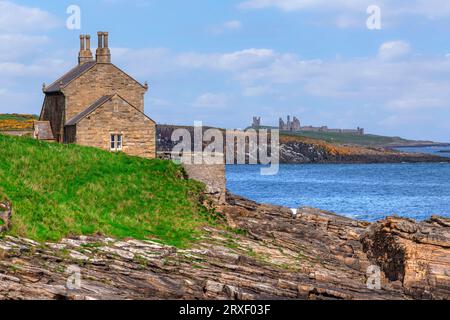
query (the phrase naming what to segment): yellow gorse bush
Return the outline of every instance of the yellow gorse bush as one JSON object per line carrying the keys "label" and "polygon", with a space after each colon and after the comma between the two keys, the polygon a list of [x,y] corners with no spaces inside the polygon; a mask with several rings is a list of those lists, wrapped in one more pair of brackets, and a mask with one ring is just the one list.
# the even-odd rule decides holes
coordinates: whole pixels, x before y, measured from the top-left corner
{"label": "yellow gorse bush", "polygon": [[27,120],[23,121],[9,119],[1,120],[0,118],[0,130],[23,130],[32,129],[34,120],[32,119]]}

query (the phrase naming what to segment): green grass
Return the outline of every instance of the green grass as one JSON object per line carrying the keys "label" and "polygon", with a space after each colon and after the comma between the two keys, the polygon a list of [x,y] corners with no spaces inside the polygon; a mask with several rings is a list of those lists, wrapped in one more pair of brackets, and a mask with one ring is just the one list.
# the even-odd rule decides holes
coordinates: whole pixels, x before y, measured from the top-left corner
{"label": "green grass", "polygon": [[[392,145],[401,145],[417,141],[410,140],[399,137],[394,137],[375,135],[371,134],[359,135],[347,133],[319,132],[315,132],[303,131],[297,132],[281,131],[280,134],[287,136],[298,136],[320,140],[322,140],[331,143],[356,145],[368,147],[380,147]],[[275,127],[265,126],[261,126],[260,129],[279,129]]]}
{"label": "green grass", "polygon": [[155,239],[167,244],[184,247],[199,236],[202,225],[215,223],[214,217],[201,203],[202,192],[205,186],[197,181],[183,179],[183,169],[169,161],[143,159],[122,154],[114,154],[93,148],[42,142],[27,138],[11,137],[0,135],[0,197],[6,197],[13,203],[14,211],[11,234],[30,238],[39,241],[57,241],[66,236],[101,234],[120,238]]}
{"label": "green grass", "polygon": [[382,136],[367,134],[363,135],[359,135],[344,133],[338,133],[316,132],[300,132],[296,133],[290,132],[283,132],[280,134],[291,136],[301,136],[309,138],[317,139],[332,143],[345,144],[349,144],[365,146],[384,146],[394,144],[401,144],[406,143],[411,141],[397,137],[392,137]]}
{"label": "green grass", "polygon": [[11,120],[22,121],[26,121],[31,119],[36,120],[39,118],[37,115],[31,115],[13,114],[0,114],[0,121],[3,120]]}

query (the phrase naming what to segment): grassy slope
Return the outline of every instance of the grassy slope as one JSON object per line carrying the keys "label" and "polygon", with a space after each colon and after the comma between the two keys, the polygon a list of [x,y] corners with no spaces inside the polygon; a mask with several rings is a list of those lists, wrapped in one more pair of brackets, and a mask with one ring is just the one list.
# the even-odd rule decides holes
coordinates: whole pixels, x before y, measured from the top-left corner
{"label": "grassy slope", "polygon": [[358,135],[342,133],[332,133],[310,132],[300,132],[298,133],[283,133],[289,135],[296,135],[305,137],[310,138],[317,139],[332,143],[348,144],[352,144],[366,146],[381,146],[393,144],[401,144],[409,142],[408,140],[397,137],[391,137],[374,135],[368,134],[362,135]]}
{"label": "grassy slope", "polygon": [[28,237],[40,241],[51,240],[56,241],[65,236],[100,233],[121,238],[130,237],[141,239],[150,237],[159,239],[165,243],[180,246],[185,246],[198,235],[200,226],[212,222],[212,217],[200,203],[199,199],[204,186],[199,182],[181,179],[182,169],[171,162],[158,160],[149,160],[118,154],[113,154],[93,148],[47,143],[25,138],[8,137],[0,134],[0,195],[2,191],[13,203],[14,209],[12,234]]}
{"label": "grassy slope", "polygon": [[312,138],[302,136],[298,135],[280,135],[280,143],[285,144],[291,142],[297,142],[304,143],[309,145],[313,145],[327,152],[328,154],[336,156],[343,156],[358,155],[365,154],[363,155],[375,154],[382,151],[377,151],[368,147],[359,146],[353,145],[352,146],[326,142],[325,140],[320,140]]}
{"label": "grassy slope", "polygon": [[[346,144],[358,145],[362,146],[371,147],[380,147],[394,145],[401,145],[408,144],[416,142],[420,143],[422,141],[417,141],[404,139],[399,137],[394,137],[375,135],[371,134],[359,135],[344,133],[316,132],[309,132],[305,131],[299,132],[294,132],[282,131],[280,135],[287,136],[298,136],[308,138],[316,139],[331,143]],[[276,128],[274,127],[266,127],[262,126],[261,128]]]}
{"label": "grassy slope", "polygon": [[19,114],[0,114],[0,120],[13,120],[22,121],[33,120],[37,120],[39,116],[35,115]]}

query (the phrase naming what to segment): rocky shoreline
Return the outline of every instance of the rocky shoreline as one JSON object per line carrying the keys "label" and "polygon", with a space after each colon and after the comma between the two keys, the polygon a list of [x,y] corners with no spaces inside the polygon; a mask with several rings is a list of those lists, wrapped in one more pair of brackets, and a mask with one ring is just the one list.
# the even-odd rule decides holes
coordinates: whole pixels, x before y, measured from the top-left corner
{"label": "rocky shoreline", "polygon": [[[100,236],[66,239],[58,243],[41,244],[30,240],[6,236],[0,237],[0,299],[235,299],[239,300],[272,299],[450,299],[450,219],[436,217],[421,223],[394,217],[372,224],[353,220],[312,208],[301,208],[295,217],[288,208],[260,204],[229,194],[226,203],[217,207],[229,227],[205,227],[205,236],[194,244],[192,248],[183,250],[149,241],[111,239]],[[374,264],[382,268],[380,289],[369,290],[367,269]]]}
{"label": "rocky shoreline", "polygon": [[343,146],[339,145],[335,146],[324,142],[316,142],[311,140],[291,139],[283,139],[280,148],[280,162],[287,164],[322,163],[336,164],[343,163],[355,164],[390,163],[450,163],[450,158],[443,157],[429,154],[413,153],[409,153],[378,147],[365,148],[353,146]]}
{"label": "rocky shoreline", "polygon": [[[296,136],[292,136],[280,135],[280,163],[285,164],[304,164],[308,163],[329,164],[349,163],[347,164],[396,163],[450,163],[450,158],[430,154],[408,153],[394,150],[390,147],[365,147],[353,145],[345,145],[330,143],[324,141]],[[194,136],[193,127],[187,127],[163,125],[158,125],[157,130],[157,146],[159,154],[171,152],[177,143],[171,140],[172,134],[176,129],[183,128],[188,130]],[[246,159],[248,164],[249,154],[247,154]],[[206,126],[203,130],[211,129]],[[204,146],[208,145],[204,142]]]}

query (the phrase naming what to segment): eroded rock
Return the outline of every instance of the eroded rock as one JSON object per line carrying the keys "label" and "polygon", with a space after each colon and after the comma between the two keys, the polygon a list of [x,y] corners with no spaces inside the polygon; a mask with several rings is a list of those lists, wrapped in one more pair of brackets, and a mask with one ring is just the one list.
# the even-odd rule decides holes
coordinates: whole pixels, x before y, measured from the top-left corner
{"label": "eroded rock", "polygon": [[4,232],[9,230],[11,226],[11,220],[13,209],[12,211],[12,206],[10,202],[4,201],[5,202],[0,202],[0,233]]}
{"label": "eroded rock", "polygon": [[369,259],[381,267],[389,280],[401,282],[406,293],[415,298],[424,299],[450,299],[450,219],[434,217],[427,221],[419,223],[406,219],[392,217],[371,226],[362,241]]}

